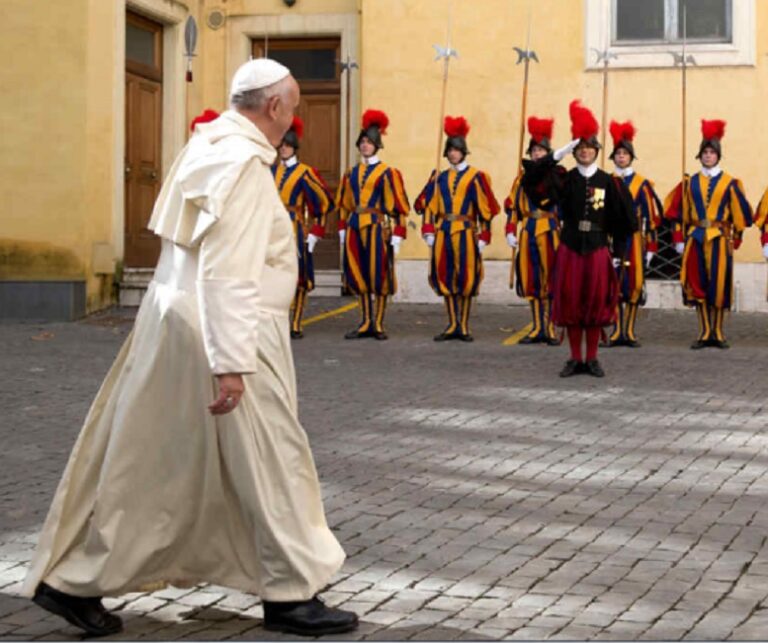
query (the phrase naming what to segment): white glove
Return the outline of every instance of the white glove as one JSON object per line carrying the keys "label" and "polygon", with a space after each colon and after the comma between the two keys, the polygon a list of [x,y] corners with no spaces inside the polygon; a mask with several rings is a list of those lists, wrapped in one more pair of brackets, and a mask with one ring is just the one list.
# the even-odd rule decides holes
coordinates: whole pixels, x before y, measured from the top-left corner
{"label": "white glove", "polygon": [[396,235],[391,236],[391,242],[395,256],[399,253],[401,243],[402,243],[403,239],[404,238]]}
{"label": "white glove", "polygon": [[679,242],[675,244],[675,249],[678,254],[681,255],[684,253],[685,244],[683,242]]}
{"label": "white glove", "polygon": [[346,231],[343,229],[338,231],[338,232],[340,243],[343,247],[345,243],[345,241]]}
{"label": "white glove", "polygon": [[506,236],[507,242],[510,248],[517,248],[518,244],[518,242],[515,234],[510,232]]}
{"label": "white glove", "polygon": [[574,139],[564,147],[560,148],[553,153],[553,157],[556,162],[560,161],[573,151],[578,145],[581,139]]}
{"label": "white glove", "polygon": [[435,234],[429,233],[424,235],[424,239],[428,247],[433,247],[435,242]]}
{"label": "white glove", "polygon": [[767,243],[763,245],[763,255],[767,260],[768,258],[768,243]]}
{"label": "white glove", "polygon": [[646,261],[646,266],[650,265],[652,260],[655,255],[656,254],[652,251],[646,251],[645,259]]}
{"label": "white glove", "polygon": [[478,240],[478,248],[480,253],[482,254],[485,248],[488,244],[484,240],[480,239],[482,240]]}
{"label": "white glove", "polygon": [[321,238],[311,233],[309,233],[307,239],[307,244],[309,253],[313,253],[313,251],[317,243]]}
{"label": "white glove", "polygon": [[616,269],[620,268],[621,264],[621,262],[620,258],[616,257],[615,256],[612,260],[613,265],[614,269]]}

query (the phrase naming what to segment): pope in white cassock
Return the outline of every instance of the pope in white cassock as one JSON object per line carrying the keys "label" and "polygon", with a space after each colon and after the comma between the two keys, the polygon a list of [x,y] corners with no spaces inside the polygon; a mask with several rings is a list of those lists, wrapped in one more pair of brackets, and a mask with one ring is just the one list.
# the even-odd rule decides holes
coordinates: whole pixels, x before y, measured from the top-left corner
{"label": "pope in white cassock", "polygon": [[299,87],[285,66],[261,58],[244,64],[232,79],[231,109],[212,122],[200,125],[172,167],[158,199],[149,226],[162,240],[161,256],[131,332],[93,402],[52,503],[23,589],[37,604],[96,636],[114,633],[123,627],[120,618],[104,609],[100,597],[207,582],[259,595],[264,603],[264,625],[268,629],[315,635],[348,631],[357,627],[356,614],[325,606],[316,596],[343,564],[344,552],[326,524],[318,480],[307,438],[297,418],[296,384],[289,334],[288,314],[297,279],[297,261],[291,221],[279,198],[269,169],[299,101]]}

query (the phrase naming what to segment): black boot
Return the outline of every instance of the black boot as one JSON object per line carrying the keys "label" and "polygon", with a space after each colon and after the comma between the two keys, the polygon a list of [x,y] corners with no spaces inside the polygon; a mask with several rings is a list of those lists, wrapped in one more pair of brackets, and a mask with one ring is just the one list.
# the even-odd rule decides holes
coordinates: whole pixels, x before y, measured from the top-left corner
{"label": "black boot", "polygon": [[352,631],[358,627],[358,618],[355,613],[337,608],[327,607],[319,598],[315,597],[309,600],[297,602],[263,602],[264,614],[264,629],[308,636],[317,636],[342,633]]}
{"label": "black boot", "polygon": [[586,372],[592,376],[601,378],[605,376],[605,373],[600,364],[598,360],[594,359],[596,360],[591,360],[586,363]]}
{"label": "black boot", "polygon": [[103,606],[99,597],[91,597],[87,598],[74,596],[56,590],[44,583],[40,583],[35,591],[32,601],[44,609],[63,618],[71,624],[85,631],[91,636],[106,636],[120,632],[123,627],[122,621],[118,616],[107,611]]}
{"label": "black boot", "polygon": [[578,374],[582,372],[584,367],[582,363],[578,361],[573,359],[569,359],[565,364],[559,375],[563,378],[569,377]]}

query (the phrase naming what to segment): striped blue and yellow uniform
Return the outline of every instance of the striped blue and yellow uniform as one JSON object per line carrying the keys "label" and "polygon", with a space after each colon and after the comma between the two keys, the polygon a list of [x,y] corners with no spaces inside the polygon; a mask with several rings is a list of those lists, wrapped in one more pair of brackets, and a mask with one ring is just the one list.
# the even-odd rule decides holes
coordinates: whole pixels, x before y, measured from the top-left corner
{"label": "striped blue and yellow uniform", "polygon": [[764,245],[768,244],[768,190],[767,188],[761,199],[755,212],[755,224],[759,229],[761,233],[761,244]]}
{"label": "striped blue and yellow uniform", "polygon": [[686,181],[683,198],[679,184],[667,198],[665,215],[678,223],[674,240],[685,240],[680,279],[683,288],[684,302],[689,305],[700,303],[719,309],[730,309],[732,300],[733,258],[734,242],[738,247],[744,230],[752,224],[752,212],[741,181],[724,172],[710,178],[699,171]]}
{"label": "striped blue and yellow uniform", "polygon": [[328,214],[334,209],[333,197],[324,181],[316,170],[310,166],[299,162],[289,167],[279,161],[272,169],[280,197],[292,220],[296,239],[299,270],[298,286],[310,292],[314,287],[314,271],[312,255],[308,250],[306,240],[309,233],[323,238]]}
{"label": "striped blue and yellow uniform", "polygon": [[549,282],[559,241],[559,216],[557,204],[553,203],[547,208],[536,208],[524,190],[522,184],[522,175],[518,175],[504,203],[504,208],[507,216],[506,233],[516,234],[518,241],[518,250],[515,263],[514,272],[510,276],[510,287],[516,287],[517,295],[530,301],[550,299]]}
{"label": "striped blue and yellow uniform", "polygon": [[373,164],[360,163],[351,168],[344,176],[338,190],[337,197],[340,230],[346,230],[343,258],[343,276],[345,284],[351,292],[360,295],[372,294],[384,296],[396,293],[396,283],[393,252],[389,240],[393,234],[404,238],[406,234],[406,223],[410,208],[401,173],[396,169],[380,161]]}
{"label": "striped blue and yellow uniform", "polygon": [[423,215],[422,234],[435,234],[435,242],[432,251],[429,275],[429,282],[435,293],[441,296],[454,296],[469,297],[477,295],[483,276],[482,260],[478,248],[479,239],[489,244],[492,218],[501,210],[492,190],[490,178],[486,173],[467,165],[461,170],[451,168],[440,173],[436,187],[434,170],[417,201],[417,212]]}
{"label": "striped blue and yellow uniform", "polygon": [[636,173],[627,176],[621,179],[630,192],[638,219],[638,231],[628,238],[623,257],[624,265],[617,268],[617,275],[620,280],[620,302],[632,304],[644,304],[645,256],[647,251],[658,252],[658,229],[661,220],[662,204],[651,181]]}

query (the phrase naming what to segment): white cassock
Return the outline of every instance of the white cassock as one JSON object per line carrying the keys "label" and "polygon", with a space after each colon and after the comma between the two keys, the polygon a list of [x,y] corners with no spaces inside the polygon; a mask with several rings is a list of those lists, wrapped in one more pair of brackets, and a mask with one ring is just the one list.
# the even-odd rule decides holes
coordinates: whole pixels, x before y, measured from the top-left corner
{"label": "white cassock", "polygon": [[[343,563],[344,552],[326,524],[317,476],[306,435],[297,418],[296,382],[289,336],[288,312],[297,281],[297,261],[291,221],[281,203],[270,170],[276,152],[257,127],[236,112],[228,111],[215,121],[199,128],[172,168],[159,197],[149,225],[162,239],[162,253],[134,326],[92,404],[49,511],[23,590],[29,596],[41,580],[63,592],[81,596],[99,596],[207,582],[253,593],[272,601],[306,600],[323,588]],[[213,417],[206,408],[219,394],[213,374],[244,373],[245,392],[238,406],[227,415]]]}

